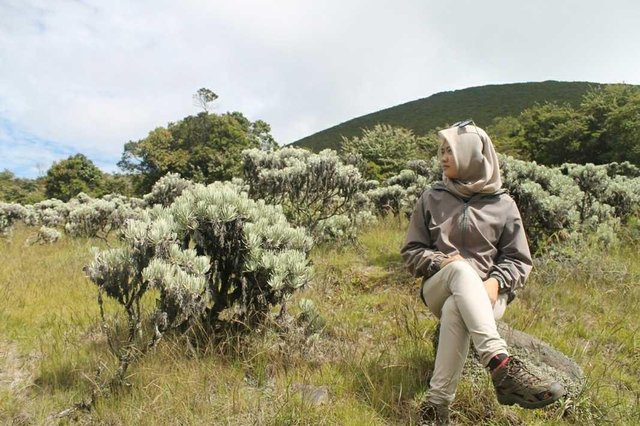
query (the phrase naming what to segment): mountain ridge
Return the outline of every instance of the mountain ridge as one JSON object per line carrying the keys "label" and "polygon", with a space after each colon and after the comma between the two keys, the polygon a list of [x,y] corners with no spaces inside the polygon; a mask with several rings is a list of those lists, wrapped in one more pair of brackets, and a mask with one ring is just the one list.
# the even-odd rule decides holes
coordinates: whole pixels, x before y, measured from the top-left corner
{"label": "mountain ridge", "polygon": [[579,104],[583,96],[589,89],[604,86],[608,84],[582,81],[567,82],[552,80],[538,82],[525,82],[501,84],[491,84],[435,93],[427,97],[414,100],[357,117],[320,131],[293,142],[289,146],[306,148],[316,152],[328,148],[338,150],[343,137],[351,138],[362,134],[362,129],[372,128],[377,124],[387,124],[412,130],[416,135],[423,135],[435,129],[463,119],[472,118],[480,126],[486,127],[497,117],[512,115],[517,115],[528,107],[538,103],[550,102],[565,103],[575,106]]}

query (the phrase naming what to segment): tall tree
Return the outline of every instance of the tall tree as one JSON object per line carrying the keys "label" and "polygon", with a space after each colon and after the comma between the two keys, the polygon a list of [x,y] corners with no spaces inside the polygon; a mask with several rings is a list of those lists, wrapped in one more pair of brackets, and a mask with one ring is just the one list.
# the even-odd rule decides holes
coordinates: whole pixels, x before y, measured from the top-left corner
{"label": "tall tree", "polygon": [[207,88],[200,88],[193,96],[193,101],[195,105],[203,109],[204,113],[209,111],[209,104],[213,102],[218,99],[218,95],[211,90]]}
{"label": "tall tree", "polygon": [[579,106],[575,108],[569,105],[560,105],[553,103],[537,104],[523,111],[514,124],[513,118],[504,118],[494,121],[494,127],[489,129],[500,133],[502,145],[525,159],[533,160],[546,165],[558,165],[566,162],[599,164],[628,161],[640,165],[640,87],[620,84],[594,88],[585,94]]}
{"label": "tall tree", "polygon": [[242,161],[241,154],[242,150],[250,148],[259,148],[263,142],[272,138],[267,124],[260,121],[252,123],[240,112],[217,114],[203,112],[196,115],[187,117],[175,123],[171,123],[166,127],[160,127],[150,132],[146,138],[136,141],[130,141],[125,146],[121,161],[117,164],[124,170],[137,175],[137,185],[138,193],[146,193],[158,179],[168,173],[178,173],[184,178],[198,182],[209,183],[219,180],[223,181],[239,175]]}
{"label": "tall tree", "polygon": [[45,191],[46,196],[50,198],[56,198],[63,201],[67,201],[81,192],[96,196],[102,195],[102,185],[103,173],[92,161],[82,154],[76,154],[53,164],[47,172],[46,178]]}

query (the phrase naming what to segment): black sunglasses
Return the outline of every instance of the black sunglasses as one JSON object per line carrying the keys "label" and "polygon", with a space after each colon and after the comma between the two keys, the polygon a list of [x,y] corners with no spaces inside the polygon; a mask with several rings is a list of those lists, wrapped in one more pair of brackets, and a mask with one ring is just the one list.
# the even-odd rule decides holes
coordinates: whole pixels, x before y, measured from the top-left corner
{"label": "black sunglasses", "polygon": [[470,124],[473,124],[474,127],[476,127],[476,125],[473,119],[466,119],[468,120],[459,121],[453,124],[451,127],[464,127]]}
{"label": "black sunglasses", "polygon": [[485,141],[485,140],[482,136],[478,131],[477,127],[473,119],[466,119],[468,120],[459,121],[453,124],[451,127],[463,128],[468,125],[473,125],[475,132],[478,136],[484,145]]}

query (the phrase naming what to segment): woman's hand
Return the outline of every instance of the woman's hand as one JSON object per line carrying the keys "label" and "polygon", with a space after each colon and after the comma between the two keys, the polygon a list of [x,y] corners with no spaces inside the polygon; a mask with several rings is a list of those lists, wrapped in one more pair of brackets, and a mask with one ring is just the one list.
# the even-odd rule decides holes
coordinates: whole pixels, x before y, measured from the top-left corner
{"label": "woman's hand", "polygon": [[498,297],[499,289],[499,284],[496,278],[490,278],[483,282],[484,285],[492,305],[493,306],[496,302]]}
{"label": "woman's hand", "polygon": [[464,258],[459,254],[455,254],[455,255],[448,257],[442,260],[440,267],[440,269],[444,268],[448,264],[458,260],[464,260]]}

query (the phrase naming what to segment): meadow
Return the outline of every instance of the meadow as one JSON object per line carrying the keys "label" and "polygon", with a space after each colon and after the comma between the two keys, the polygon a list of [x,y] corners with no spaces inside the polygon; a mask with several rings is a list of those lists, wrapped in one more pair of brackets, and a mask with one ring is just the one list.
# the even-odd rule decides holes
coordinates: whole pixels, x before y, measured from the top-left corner
{"label": "meadow", "polygon": [[[85,275],[82,268],[92,260],[91,246],[106,247],[103,240],[65,237],[56,244],[25,246],[24,241],[35,229],[18,225],[11,239],[0,241],[0,424],[218,425],[411,425],[417,423],[416,408],[426,391],[434,356],[431,338],[437,323],[417,296],[418,284],[405,270],[399,252],[408,223],[402,218],[386,218],[360,231],[356,244],[340,247],[316,246],[311,253],[315,275],[307,287],[289,299],[287,316],[272,319],[253,330],[214,336],[167,336],[156,348],[129,368],[125,385],[97,398],[91,410],[56,419],[54,415],[90,397],[94,385],[117,367],[101,326],[96,287]],[[488,375],[464,376],[453,409],[453,421],[463,425],[559,425],[640,424],[640,297],[637,235],[629,231],[619,246],[603,251],[597,243],[572,248],[574,255],[562,258],[542,253],[536,255],[536,265],[525,289],[508,308],[504,321],[511,326],[538,337],[575,360],[583,369],[587,381],[580,395],[536,411],[497,405]],[[120,320],[116,304],[108,302],[106,315],[112,327]],[[315,309],[301,309],[301,300],[312,301]]]}

